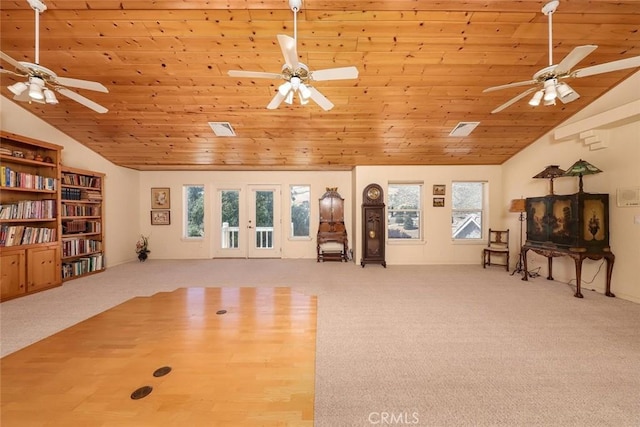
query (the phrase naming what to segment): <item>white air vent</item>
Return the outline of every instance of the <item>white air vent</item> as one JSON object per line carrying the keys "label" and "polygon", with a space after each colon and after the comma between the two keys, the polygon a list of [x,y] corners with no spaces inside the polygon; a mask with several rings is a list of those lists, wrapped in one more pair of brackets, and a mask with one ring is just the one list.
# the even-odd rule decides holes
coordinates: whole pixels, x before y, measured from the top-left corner
{"label": "white air vent", "polygon": [[229,122],[208,122],[216,136],[237,136],[233,128]]}
{"label": "white air vent", "polygon": [[617,207],[640,207],[640,186],[635,188],[625,188],[617,189]]}
{"label": "white air vent", "polygon": [[457,137],[461,137],[468,136],[481,122],[459,122],[450,133],[449,136]]}

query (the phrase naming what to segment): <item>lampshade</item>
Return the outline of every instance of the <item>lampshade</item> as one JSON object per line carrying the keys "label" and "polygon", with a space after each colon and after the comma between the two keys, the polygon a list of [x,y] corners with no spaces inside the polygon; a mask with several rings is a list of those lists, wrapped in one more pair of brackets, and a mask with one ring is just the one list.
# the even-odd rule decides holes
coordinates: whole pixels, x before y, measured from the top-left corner
{"label": "lampshade", "polygon": [[529,102],[529,105],[534,106],[539,106],[541,101],[544,94],[544,90],[540,90],[536,92],[535,93],[534,95]]}
{"label": "lampshade", "polygon": [[509,212],[516,212],[520,213],[526,211],[525,202],[526,204],[526,199],[512,199],[510,205]]}
{"label": "lampshade", "polygon": [[574,91],[570,86],[565,83],[560,83],[557,87],[557,91],[560,97],[564,99],[565,98],[570,95],[574,93]]}
{"label": "lampshade", "polygon": [[542,171],[532,178],[543,178],[550,179],[550,195],[554,195],[553,184],[553,179],[556,177],[563,176],[565,175],[565,171],[559,168],[558,165],[549,165]]}
{"label": "lampshade", "polygon": [[583,192],[583,183],[582,179],[583,175],[587,175],[601,173],[602,171],[593,165],[581,159],[576,162],[565,172],[565,176],[579,176],[579,192]]}
{"label": "lampshade", "polygon": [[46,103],[51,104],[58,104],[58,101],[53,91],[49,89],[46,88],[43,90]]}
{"label": "lampshade", "polygon": [[544,82],[544,100],[547,101],[552,101],[557,97],[556,86],[557,80],[555,79],[549,79]]}
{"label": "lampshade", "polygon": [[8,88],[14,95],[18,96],[22,94],[28,87],[27,83],[22,82],[18,82],[14,84],[9,86]]}

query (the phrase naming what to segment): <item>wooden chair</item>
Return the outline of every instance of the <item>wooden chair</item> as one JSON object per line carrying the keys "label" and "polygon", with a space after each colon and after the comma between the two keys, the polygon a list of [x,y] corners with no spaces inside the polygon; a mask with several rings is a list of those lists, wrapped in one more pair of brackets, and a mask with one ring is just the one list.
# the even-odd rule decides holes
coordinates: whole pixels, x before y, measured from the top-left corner
{"label": "wooden chair", "polygon": [[488,238],[488,246],[483,251],[483,268],[486,268],[487,265],[491,266],[491,254],[497,254],[505,257],[505,264],[493,264],[496,265],[505,266],[506,270],[509,271],[509,229],[505,230],[497,230],[489,229]]}

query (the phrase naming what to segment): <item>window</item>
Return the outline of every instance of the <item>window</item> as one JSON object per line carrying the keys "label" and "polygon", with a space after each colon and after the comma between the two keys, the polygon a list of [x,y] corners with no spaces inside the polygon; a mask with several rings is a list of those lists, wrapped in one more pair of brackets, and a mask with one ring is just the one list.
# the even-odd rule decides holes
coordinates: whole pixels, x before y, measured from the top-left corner
{"label": "window", "polygon": [[293,185],[290,187],[291,207],[291,211],[290,236],[295,238],[304,237],[310,237],[310,186],[306,185]]}
{"label": "window", "polygon": [[185,218],[184,233],[184,237],[189,238],[202,238],[204,235],[204,185],[184,185],[185,214],[182,216]]}
{"label": "window", "polygon": [[484,210],[484,196],[486,183],[482,182],[452,182],[452,238],[458,240],[467,240],[482,239]]}
{"label": "window", "polygon": [[388,189],[388,216],[387,227],[389,239],[405,239],[420,240],[422,237],[421,231],[422,213],[422,203],[421,199],[422,191],[422,184],[416,183],[409,183],[405,184],[389,184]]}

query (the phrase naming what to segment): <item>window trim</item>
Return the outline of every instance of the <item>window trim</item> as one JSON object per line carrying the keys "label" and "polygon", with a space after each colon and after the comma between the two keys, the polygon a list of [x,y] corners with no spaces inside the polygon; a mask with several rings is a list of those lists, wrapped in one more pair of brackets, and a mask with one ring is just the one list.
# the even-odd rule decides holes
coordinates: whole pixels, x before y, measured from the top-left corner
{"label": "window trim", "polygon": [[[389,237],[388,218],[385,218],[386,238],[386,242],[391,245],[406,244],[412,245],[419,244],[424,244],[426,240],[425,234],[425,217],[426,213],[425,204],[425,186],[424,181],[389,181],[387,184],[385,199],[386,205],[386,216],[388,216],[391,210],[389,201],[390,193],[389,187],[394,186],[407,186],[414,185],[419,186],[419,194],[418,209],[416,209],[420,216],[419,225],[419,231],[420,233],[418,238],[393,238]],[[394,209],[395,212],[398,209]]]}

